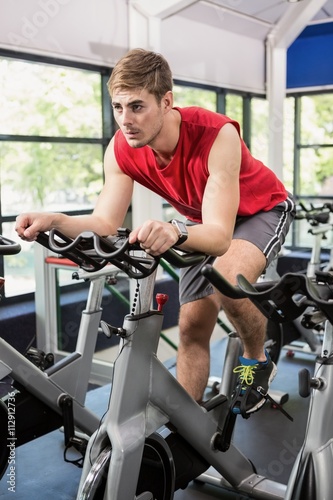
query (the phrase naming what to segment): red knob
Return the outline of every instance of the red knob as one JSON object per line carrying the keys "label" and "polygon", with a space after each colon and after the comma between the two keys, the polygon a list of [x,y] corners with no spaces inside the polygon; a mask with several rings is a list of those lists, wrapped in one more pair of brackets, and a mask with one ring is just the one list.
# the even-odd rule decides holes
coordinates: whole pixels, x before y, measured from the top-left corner
{"label": "red knob", "polygon": [[156,301],[158,305],[158,311],[162,311],[162,309],[164,305],[168,300],[168,298],[169,298],[167,294],[159,293],[157,293],[156,296]]}

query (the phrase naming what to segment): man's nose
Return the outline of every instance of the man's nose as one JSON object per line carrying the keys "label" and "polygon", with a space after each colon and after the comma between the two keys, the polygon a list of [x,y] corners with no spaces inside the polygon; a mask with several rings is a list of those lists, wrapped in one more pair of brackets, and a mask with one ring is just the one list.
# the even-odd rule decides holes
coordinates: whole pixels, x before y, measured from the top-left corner
{"label": "man's nose", "polygon": [[125,126],[129,125],[133,123],[133,112],[132,114],[131,110],[125,110],[124,108],[122,115],[122,122]]}

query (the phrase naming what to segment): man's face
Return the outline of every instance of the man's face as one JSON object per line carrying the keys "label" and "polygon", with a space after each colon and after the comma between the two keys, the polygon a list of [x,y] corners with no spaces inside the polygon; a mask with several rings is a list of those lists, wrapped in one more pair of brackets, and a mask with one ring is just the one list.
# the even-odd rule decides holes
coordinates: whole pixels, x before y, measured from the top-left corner
{"label": "man's face", "polygon": [[112,103],[115,119],[130,146],[134,148],[139,148],[148,145],[153,146],[154,141],[162,129],[164,115],[160,103],[157,102],[155,96],[151,94],[146,90],[134,89],[128,90],[116,90],[112,97]]}

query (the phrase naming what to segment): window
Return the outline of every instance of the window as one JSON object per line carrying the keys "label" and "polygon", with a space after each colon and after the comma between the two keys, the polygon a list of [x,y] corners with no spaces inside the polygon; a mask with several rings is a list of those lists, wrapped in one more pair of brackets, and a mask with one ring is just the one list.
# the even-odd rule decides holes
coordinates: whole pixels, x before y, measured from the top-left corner
{"label": "window", "polygon": [[[0,134],[0,232],[9,238],[16,239],[14,228],[16,215],[23,211],[38,210],[59,211],[71,214],[89,213],[103,184],[103,160],[104,150],[115,130],[106,85],[110,69],[52,60],[2,50],[0,54],[0,109],[1,113]],[[333,123],[331,111],[333,104],[333,92],[291,95],[285,99],[284,118],[284,184],[300,200],[313,203],[333,200],[332,158],[333,154]],[[174,81],[174,106],[200,106],[213,111],[224,113],[239,122],[243,138],[254,156],[267,164],[268,158],[268,103],[264,97],[210,86]],[[6,277],[5,292],[7,297],[34,292],[34,255],[33,244],[22,242],[22,253],[14,256],[0,257],[0,274]],[[291,243],[293,247],[308,246],[309,238],[300,224],[296,222]],[[164,216],[167,221],[179,215],[168,205],[164,203]]]}
{"label": "window", "polygon": [[[104,149],[111,136],[111,109],[106,93],[106,80],[110,71],[105,68],[83,67],[71,67],[65,63],[54,64],[42,59],[26,60],[0,54],[0,106],[2,119],[0,125],[0,210],[1,234],[16,240],[14,229],[16,215],[24,211],[58,211],[77,214],[91,212],[103,182],[103,159]],[[16,256],[4,257],[0,264],[0,273],[5,275],[5,293],[6,297],[34,291],[34,244],[22,242],[22,251]]]}
{"label": "window", "polygon": [[[333,120],[331,111],[333,103],[333,93],[322,93],[320,94],[309,94],[292,96],[287,99],[289,112],[287,116],[286,131],[286,144],[290,145],[285,147],[286,151],[291,149],[291,137],[293,141],[292,153],[294,157],[292,162],[290,153],[289,161],[292,165],[293,181],[293,191],[298,200],[309,206],[321,204],[328,202],[332,203],[333,197],[333,170],[332,166],[333,150]],[[309,227],[306,221],[296,221],[294,225],[293,240],[293,247],[311,247],[313,243],[313,237],[308,231]],[[325,242],[328,248],[333,242],[333,236],[332,231],[327,236]],[[294,131],[287,140],[288,132],[291,132],[291,127],[287,125],[291,118],[292,111]],[[291,170],[285,166],[286,175],[291,179]]]}
{"label": "window", "polygon": [[268,134],[268,103],[266,99],[262,98],[251,98],[251,129],[250,138],[251,151],[253,156],[257,158],[265,164],[268,165],[268,143],[269,139]]}
{"label": "window", "polygon": [[333,119],[331,110],[333,106],[333,94],[322,94],[320,95],[313,95],[303,96],[299,98],[300,114],[300,120],[299,141],[298,145],[299,153],[299,167],[295,181],[299,196],[324,197],[333,195],[333,170],[332,166],[333,150]]}
{"label": "window", "polygon": [[235,94],[228,92],[226,96],[226,109],[225,114],[231,118],[232,119],[237,121],[240,125],[241,129],[243,129],[243,98],[241,95]]}
{"label": "window", "polygon": [[190,86],[182,85],[175,84],[173,88],[174,98],[174,105],[180,107],[195,106],[199,106],[212,111],[216,111],[217,103],[217,98],[215,90],[211,90],[207,88],[198,88]]}

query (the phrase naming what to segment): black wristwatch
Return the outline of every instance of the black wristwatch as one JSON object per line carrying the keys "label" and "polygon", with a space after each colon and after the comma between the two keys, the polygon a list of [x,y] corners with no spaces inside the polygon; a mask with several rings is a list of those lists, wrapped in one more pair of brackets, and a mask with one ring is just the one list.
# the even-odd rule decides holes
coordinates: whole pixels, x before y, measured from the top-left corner
{"label": "black wristwatch", "polygon": [[173,218],[170,222],[176,229],[178,234],[178,238],[177,245],[179,245],[183,243],[187,240],[188,236],[188,233],[187,228],[184,222],[174,219]]}

